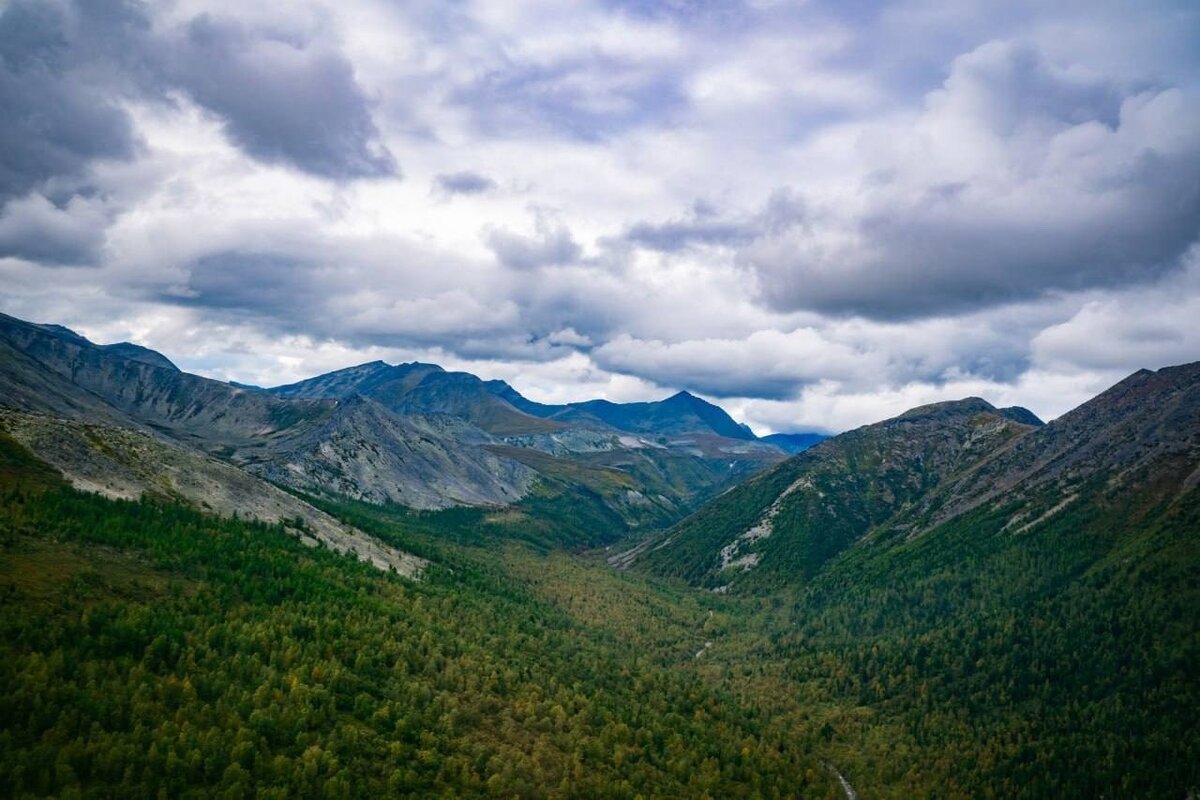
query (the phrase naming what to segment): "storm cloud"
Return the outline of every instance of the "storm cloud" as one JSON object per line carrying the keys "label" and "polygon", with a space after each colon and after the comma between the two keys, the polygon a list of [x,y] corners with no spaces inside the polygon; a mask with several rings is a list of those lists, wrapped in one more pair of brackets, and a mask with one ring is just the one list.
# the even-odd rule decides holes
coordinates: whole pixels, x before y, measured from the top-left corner
{"label": "storm cloud", "polygon": [[268,162],[284,162],[315,175],[337,179],[398,175],[398,167],[391,153],[380,141],[368,100],[355,80],[353,65],[331,45],[286,31],[257,30],[202,14],[189,22],[163,49],[164,75],[201,105],[220,116],[230,137],[250,155]]}
{"label": "storm cloud", "polygon": [[136,25],[137,19],[117,3],[89,5],[79,8],[58,3],[33,0],[13,0],[0,14],[0,201],[23,195],[51,178],[82,179],[93,160],[132,158],[138,138],[128,115],[120,105],[123,81],[114,78],[109,47],[120,50],[124,25]]}
{"label": "storm cloud", "polygon": [[965,310],[1034,297],[1046,292],[1147,282],[1172,269],[1200,233],[1200,130],[1194,98],[1175,88],[1121,92],[1101,79],[1050,65],[1034,47],[994,42],[956,59],[944,87],[927,96],[924,109],[904,133],[882,127],[864,128],[862,157],[875,168],[857,192],[853,214],[827,203],[814,221],[756,239],[742,254],[762,276],[765,295],[776,306],[885,317],[916,316]]}

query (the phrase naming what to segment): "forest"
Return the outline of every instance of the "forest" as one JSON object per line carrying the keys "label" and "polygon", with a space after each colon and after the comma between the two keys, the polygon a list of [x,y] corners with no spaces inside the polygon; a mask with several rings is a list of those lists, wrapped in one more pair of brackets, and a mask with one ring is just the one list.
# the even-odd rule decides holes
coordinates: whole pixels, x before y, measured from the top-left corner
{"label": "forest", "polygon": [[1200,519],[1195,498],[1167,509],[1121,508],[1119,498],[1058,518],[1048,536],[1018,541],[993,535],[999,517],[968,516],[940,535],[888,550],[886,559],[853,550],[814,580],[743,596],[721,596],[666,579],[612,571],[599,550],[569,550],[544,536],[512,537],[520,519],[489,523],[476,512],[417,513],[350,503],[327,506],[367,531],[434,561],[422,582],[410,581],[299,541],[296,526],[218,518],[161,498],[119,502],[76,491],[6,438],[0,445],[0,780],[15,797],[343,797],[376,796],[615,797],[841,797],[833,765],[866,797],[1171,796],[1200,782],[1200,750],[1194,728],[1200,651],[1194,615],[1200,578],[1194,531]]}

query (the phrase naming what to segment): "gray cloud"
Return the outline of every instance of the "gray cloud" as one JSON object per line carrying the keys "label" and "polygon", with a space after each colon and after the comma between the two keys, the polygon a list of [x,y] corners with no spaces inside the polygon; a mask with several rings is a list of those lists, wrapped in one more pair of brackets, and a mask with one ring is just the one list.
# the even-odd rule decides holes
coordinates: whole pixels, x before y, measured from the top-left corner
{"label": "gray cloud", "polygon": [[693,246],[741,247],[750,244],[760,237],[776,234],[793,228],[805,216],[805,207],[802,201],[792,193],[777,189],[758,212],[746,216],[723,217],[714,207],[701,201],[694,204],[689,217],[659,223],[645,222],[636,223],[627,230],[622,237],[625,242],[648,249],[663,252],[677,252]]}
{"label": "gray cloud", "polygon": [[447,195],[461,194],[466,195],[480,194],[496,188],[496,182],[487,176],[476,172],[467,171],[436,175],[435,181],[436,188]]}
{"label": "gray cloud", "polygon": [[51,178],[80,179],[97,159],[131,159],[139,143],[128,114],[121,106],[122,99],[162,100],[172,91],[180,89],[223,120],[230,139],[252,156],[265,162],[284,162],[315,175],[336,179],[398,175],[395,159],[382,143],[371,115],[371,104],[356,80],[352,64],[328,42],[251,27],[207,15],[196,16],[180,29],[150,25],[149,8],[123,0],[83,2],[15,0],[0,11],[0,166],[0,200],[20,196]]}
{"label": "gray cloud", "polygon": [[599,141],[638,127],[661,123],[684,106],[685,98],[676,73],[659,65],[643,63],[631,58],[598,53],[579,52],[547,63],[507,60],[456,90],[453,100],[470,112],[481,129],[491,135],[529,134],[544,130],[586,141]]}
{"label": "gray cloud", "polygon": [[118,105],[118,93],[111,85],[111,71],[102,63],[107,47],[121,48],[120,24],[132,18],[131,12],[121,3],[95,3],[80,9],[61,3],[14,0],[0,11],[0,201],[21,196],[52,177],[81,178],[95,159],[130,159],[136,151],[137,139],[128,116]]}
{"label": "gray cloud", "polygon": [[306,260],[278,253],[238,251],[222,251],[200,257],[186,266],[186,282],[165,292],[161,299],[220,312],[258,316],[268,320],[289,320],[294,323],[322,310],[327,297],[321,290],[316,265]]}
{"label": "gray cloud", "polygon": [[379,139],[379,132],[371,118],[370,103],[356,81],[352,64],[340,53],[320,43],[248,28],[203,14],[190,22],[178,41],[171,42],[163,52],[167,75],[202,105],[221,116],[232,139],[253,156],[267,162],[286,162],[315,175],[338,179],[397,175],[396,161]]}
{"label": "gray cloud", "polygon": [[1070,312],[1053,304],[1031,307],[1016,313],[992,310],[957,318],[943,318],[904,323],[872,322],[863,320],[825,321],[788,330],[762,329],[740,337],[710,337],[671,342],[625,334],[615,336],[591,352],[595,362],[604,369],[720,397],[753,397],[779,401],[793,399],[812,386],[833,382],[847,390],[861,390],[882,385],[899,386],[915,382],[936,386],[960,380],[965,376],[1001,384],[1018,379],[1032,364],[1031,337]]}
{"label": "gray cloud", "polygon": [[11,201],[0,216],[0,257],[16,257],[54,266],[87,264],[96,262],[111,216],[98,199],[87,199],[77,195],[61,207],[55,205],[41,195],[33,194],[20,200]]}
{"label": "gray cloud", "polygon": [[1153,90],[1121,95],[1104,81],[1051,65],[1030,47],[995,43],[958,59],[944,88],[930,96],[916,133],[902,132],[900,146],[882,140],[887,130],[869,132],[867,140],[883,152],[863,153],[866,159],[888,159],[864,183],[852,214],[828,203],[744,247],[740,256],[758,272],[765,298],[775,307],[897,318],[956,312],[1036,297],[1048,291],[1123,285],[1151,280],[1177,267],[1179,257],[1200,233],[1200,120],[1193,103],[1178,90]]}
{"label": "gray cloud", "polygon": [[500,261],[507,267],[518,270],[531,270],[550,266],[570,264],[580,257],[581,249],[565,226],[552,224],[539,217],[535,236],[525,236],[501,229],[490,231],[486,242]]}

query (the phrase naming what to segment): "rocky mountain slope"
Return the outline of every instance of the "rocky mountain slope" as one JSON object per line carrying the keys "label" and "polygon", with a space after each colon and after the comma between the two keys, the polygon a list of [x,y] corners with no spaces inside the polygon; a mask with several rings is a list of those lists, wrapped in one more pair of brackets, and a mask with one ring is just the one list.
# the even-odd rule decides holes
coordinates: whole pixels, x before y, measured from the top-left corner
{"label": "rocky mountain slope", "polygon": [[357,395],[368,397],[391,411],[401,414],[444,414],[464,419],[485,431],[498,436],[528,434],[556,430],[562,426],[523,412],[487,389],[483,381],[469,373],[448,372],[436,365],[417,363],[391,365],[378,361],[333,372],[295,383],[265,390],[272,395],[289,398],[345,399]]}
{"label": "rocky mountain slope", "polygon": [[333,494],[378,503],[393,503],[420,509],[442,508],[451,505],[507,505],[524,495],[537,474],[517,460],[500,456],[488,448],[496,440],[464,420],[448,415],[398,415],[372,399],[356,395],[339,403],[320,423],[279,439],[263,456],[248,456],[242,462],[248,470],[274,481],[317,494]]}
{"label": "rocky mountain slope", "polygon": [[[1027,506],[1010,523],[1024,529],[1034,524],[1042,513],[1052,514],[1086,497],[1099,480],[1107,491],[1139,492],[1149,484],[1165,481],[1176,485],[1181,493],[1200,485],[1200,362],[1152,371],[1140,370],[1091,400],[1003,450],[997,456],[958,476],[921,504],[920,511],[911,515],[913,536],[972,510],[999,501]],[[1056,500],[1049,508],[1041,508],[1050,499]]]}
{"label": "rocky mountain slope", "polygon": [[709,497],[782,458],[780,449],[758,442],[717,407],[683,392],[663,402],[622,405],[600,402],[568,408],[562,421],[517,408],[530,402],[511,392],[518,406],[496,392],[496,386],[466,373],[447,372],[436,365],[369,363],[271,389],[234,385],[184,373],[162,355],[133,344],[97,345],[61,326],[35,324],[0,316],[0,406],[121,427],[200,450],[278,484],[315,494],[433,510],[458,505],[504,506],[520,500],[539,482],[549,481],[578,500],[573,483],[579,475],[620,474],[620,480],[592,482],[582,499],[604,507],[621,521],[611,536],[630,528],[671,523]]}
{"label": "rocky mountain slope", "polygon": [[[462,502],[503,503],[520,496],[529,484],[529,470],[516,462],[502,459],[480,446],[495,440],[466,424],[403,418],[381,407],[321,398],[282,398],[181,372],[139,352],[137,361],[121,355],[129,350],[97,346],[71,332],[0,316],[0,405],[135,429],[186,445],[237,464],[284,485],[311,491],[337,492],[360,499],[406,501],[419,508],[438,508]],[[340,446],[357,438],[373,446]],[[330,477],[328,485],[314,479],[314,475]],[[435,470],[439,479],[435,485],[429,478]]]}
{"label": "rocky mountain slope", "polygon": [[284,524],[309,545],[322,544],[338,552],[351,553],[383,570],[391,570],[408,577],[417,577],[426,565],[425,560],[395,549],[347,525],[294,496],[235,467],[205,455],[190,448],[128,429],[0,409],[0,436],[6,436],[61,473],[76,488],[114,498],[135,499],[146,496],[175,501],[224,516],[237,516]]}
{"label": "rocky mountain slope", "polygon": [[686,391],[679,392],[661,401],[625,403],[616,403],[605,400],[593,400],[560,405],[547,405],[528,400],[504,381],[492,381],[485,384],[489,390],[522,411],[546,419],[570,425],[604,430],[608,429],[660,436],[699,434],[749,441],[757,439],[752,432],[737,423],[722,409]]}

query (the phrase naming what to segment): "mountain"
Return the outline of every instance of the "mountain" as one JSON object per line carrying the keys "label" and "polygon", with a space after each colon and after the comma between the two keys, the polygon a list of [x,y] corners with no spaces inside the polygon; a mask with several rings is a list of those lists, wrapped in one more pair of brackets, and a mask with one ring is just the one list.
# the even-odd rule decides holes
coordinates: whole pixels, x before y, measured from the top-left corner
{"label": "mountain", "polygon": [[263,440],[279,430],[312,421],[328,414],[334,405],[329,402],[284,402],[261,393],[243,390],[226,384],[139,359],[133,360],[116,351],[95,344],[58,326],[39,326],[0,314],[0,342],[6,346],[0,369],[9,385],[41,385],[41,390],[7,399],[6,405],[37,411],[71,411],[85,415],[100,402],[105,408],[103,414],[141,427],[170,433],[175,438],[201,443],[208,448],[235,447]]}
{"label": "mountain", "polygon": [[317,493],[336,493],[355,498],[409,503],[418,508],[440,508],[464,502],[507,503],[520,496],[530,484],[528,468],[483,449],[494,439],[468,426],[399,416],[380,406],[323,398],[284,398],[185,373],[143,358],[127,358],[128,348],[100,347],[59,326],[40,326],[0,315],[0,406],[123,427],[179,442],[284,485]]}
{"label": "mountain", "polygon": [[[955,478],[928,499],[911,515],[913,527],[922,532],[980,507],[999,503],[1022,505],[1012,520],[1012,525],[1025,529],[1075,503],[1084,502],[1102,480],[1105,492],[1124,491],[1131,495],[1166,485],[1175,485],[1181,494],[1200,484],[1200,362],[1152,371],[1140,370],[1091,400],[1009,446],[995,458]],[[1049,500],[1055,500],[1051,507],[1041,508]]]}
{"label": "mountain", "polygon": [[[518,503],[538,485],[541,509],[546,493],[598,506],[597,514],[614,514],[618,524],[605,526],[609,541],[635,529],[668,525],[710,497],[780,458],[778,449],[745,439],[745,432],[717,408],[685,393],[656,404],[599,404],[606,414],[643,433],[625,433],[593,415],[573,410],[578,418],[561,422],[525,412],[497,394],[475,375],[446,371],[436,365],[369,363],[270,389],[235,385],[184,373],[163,356],[133,344],[97,345],[61,326],[35,324],[0,315],[0,406],[133,430],[194,448],[277,484],[320,496],[392,504],[427,510],[460,505],[503,506]],[[617,475],[619,480],[576,482],[595,474]]]}
{"label": "mountain", "polygon": [[1035,529],[1073,508],[1084,508],[1116,493],[1149,505],[1192,492],[1200,482],[1200,363],[1135,373],[1078,408],[1043,426],[1026,409],[996,409],[978,398],[920,407],[893,419],[833,437],[724,494],[670,530],[615,559],[623,567],[634,563],[649,571],[682,577],[700,585],[722,589],[808,582],[850,548],[884,548],[923,537],[971,514],[1003,515],[1003,530],[1018,534]]}
{"label": "mountain", "polygon": [[468,373],[448,372],[435,365],[414,362],[394,366],[378,361],[333,372],[288,385],[267,389],[270,394],[288,398],[343,399],[357,395],[369,397],[384,407],[399,414],[447,414],[465,419],[481,429],[498,436],[538,433],[556,430],[561,426],[519,410],[504,399],[489,391],[482,380]]}
{"label": "mountain", "polygon": [[489,381],[486,385],[489,391],[528,414],[572,425],[663,436],[684,436],[690,434],[703,434],[736,440],[751,441],[756,439],[753,433],[733,420],[723,409],[685,391],[681,391],[661,401],[626,403],[616,403],[605,400],[593,400],[560,405],[547,405],[528,400],[504,381]]}
{"label": "mountain", "polygon": [[827,434],[811,433],[777,433],[764,436],[761,440],[777,447],[787,453],[792,455],[802,452],[828,438]]}
{"label": "mountain", "polygon": [[706,586],[722,588],[741,581],[744,574],[753,571],[755,581],[765,572],[776,580],[811,577],[832,558],[901,509],[914,504],[947,479],[972,467],[1012,440],[1035,428],[1026,422],[1032,415],[997,409],[979,397],[915,408],[893,419],[854,430],[826,440],[732,490],[653,541],[642,542],[636,550],[614,558],[622,567],[636,561],[646,569],[682,577]]}
{"label": "mountain", "polygon": [[[1200,479],[1200,363],[1136,373],[1076,409],[1041,427],[1020,409],[995,409],[975,398],[919,408],[888,421],[836,436],[728,491],[670,529],[611,559],[611,564],[648,575],[680,577],[698,588],[752,596],[742,601],[777,619],[753,642],[716,642],[704,659],[723,646],[751,648],[741,667],[761,672],[760,691],[792,696],[798,709],[841,707],[819,723],[829,761],[859,789],[877,796],[1186,796],[1200,779],[1194,712],[1200,703]],[[940,773],[934,788],[924,783],[931,770]]]}
{"label": "mountain", "polygon": [[294,496],[231,465],[179,445],[128,429],[0,409],[0,436],[8,438],[57,471],[74,487],[113,498],[134,499],[149,497],[176,502],[228,517],[239,516],[288,526],[294,534],[310,545],[323,545],[409,577],[418,575],[428,562],[376,540]]}
{"label": "mountain", "polygon": [[306,427],[292,436],[281,437],[260,460],[252,456],[242,461],[248,470],[274,481],[318,495],[336,495],[377,503],[392,503],[419,509],[442,508],[453,505],[505,505],[516,501],[526,493],[537,474],[517,460],[500,456],[486,448],[496,440],[465,421],[446,415],[397,415],[370,398],[357,395],[338,403],[335,409],[317,425]]}
{"label": "mountain", "polygon": [[[996,408],[978,397],[930,405],[823,441],[783,462],[774,444],[722,435],[724,422],[689,396],[630,408],[546,408],[495,389],[430,365],[367,364],[272,393],[186,375],[140,352],[94,344],[66,330],[0,318],[0,747],[0,776],[17,796],[287,795],[410,796],[881,797],[1189,797],[1200,784],[1200,744],[1194,734],[1200,686],[1200,364],[1140,372],[1046,426],[1022,408]],[[489,406],[554,424],[546,429],[483,427]],[[600,553],[620,540],[638,543],[610,560]]]}
{"label": "mountain", "polygon": [[102,349],[110,353],[124,358],[178,371],[178,367],[165,356],[158,352],[133,343],[123,342],[101,346]]}

